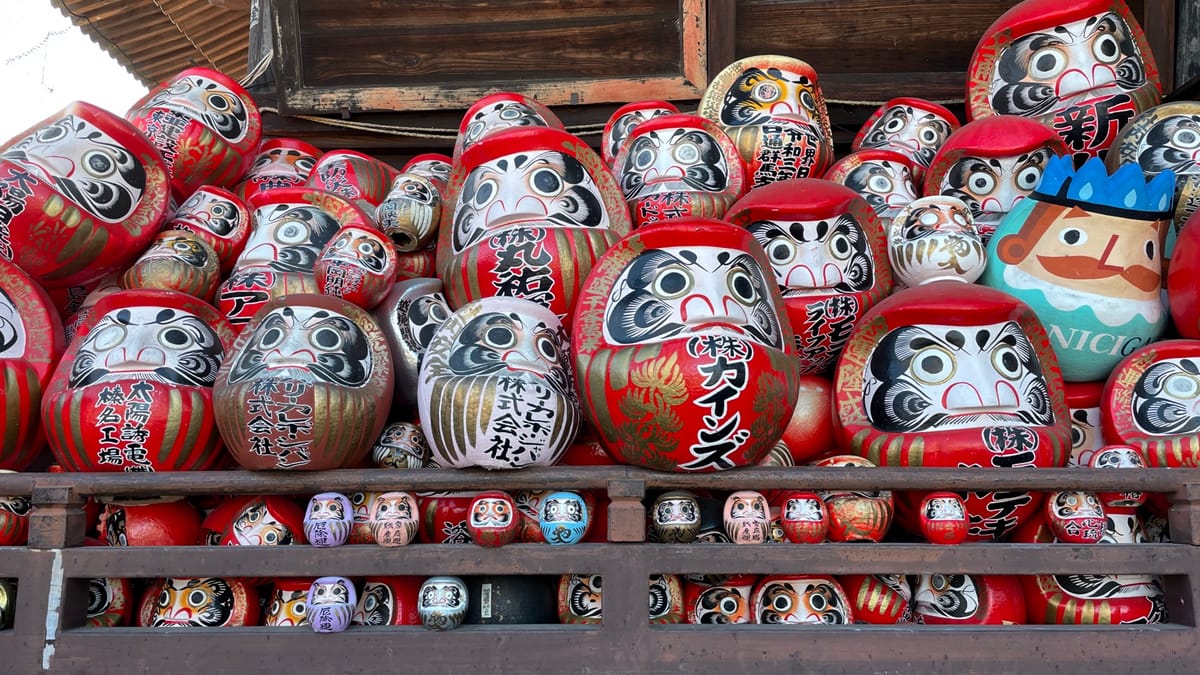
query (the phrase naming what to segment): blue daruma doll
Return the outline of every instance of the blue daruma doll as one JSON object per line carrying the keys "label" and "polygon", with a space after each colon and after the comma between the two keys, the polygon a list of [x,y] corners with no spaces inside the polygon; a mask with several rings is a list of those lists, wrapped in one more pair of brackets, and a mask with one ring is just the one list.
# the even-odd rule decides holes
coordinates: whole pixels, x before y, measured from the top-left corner
{"label": "blue daruma doll", "polygon": [[575,544],[582,540],[587,530],[589,514],[585,501],[580,495],[573,492],[560,491],[551,494],[543,500],[539,514],[539,523],[543,536],[548,543],[558,545]]}

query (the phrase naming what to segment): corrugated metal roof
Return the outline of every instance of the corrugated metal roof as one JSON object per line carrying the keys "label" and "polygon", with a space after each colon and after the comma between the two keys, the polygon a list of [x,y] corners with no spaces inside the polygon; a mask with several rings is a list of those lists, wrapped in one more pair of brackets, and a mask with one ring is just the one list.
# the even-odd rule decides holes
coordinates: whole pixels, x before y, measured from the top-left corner
{"label": "corrugated metal roof", "polygon": [[201,66],[217,69],[236,80],[243,78],[248,71],[247,58],[250,19],[249,0],[49,0],[53,4],[135,76],[150,87],[188,67]]}

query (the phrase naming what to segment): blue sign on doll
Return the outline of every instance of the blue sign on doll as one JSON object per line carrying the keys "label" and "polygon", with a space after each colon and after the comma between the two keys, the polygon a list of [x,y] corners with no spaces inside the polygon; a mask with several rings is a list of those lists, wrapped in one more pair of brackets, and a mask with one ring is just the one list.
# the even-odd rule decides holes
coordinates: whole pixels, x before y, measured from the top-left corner
{"label": "blue sign on doll", "polygon": [[548,495],[542,502],[539,514],[539,524],[544,537],[547,542],[554,545],[575,544],[582,540],[587,528],[589,515],[586,504],[581,496],[573,492],[560,491]]}
{"label": "blue sign on doll", "polygon": [[1106,379],[1110,371],[1124,356],[1159,337],[1167,320],[1163,296],[1163,248],[1174,194],[1175,174],[1167,170],[1147,182],[1138,164],[1122,166],[1110,176],[1101,160],[1093,158],[1076,171],[1069,156],[1051,158],[1035,191],[1003,218],[989,244],[987,266],[980,283],[1008,292],[1028,304],[1043,323],[1066,381],[1097,381]]}

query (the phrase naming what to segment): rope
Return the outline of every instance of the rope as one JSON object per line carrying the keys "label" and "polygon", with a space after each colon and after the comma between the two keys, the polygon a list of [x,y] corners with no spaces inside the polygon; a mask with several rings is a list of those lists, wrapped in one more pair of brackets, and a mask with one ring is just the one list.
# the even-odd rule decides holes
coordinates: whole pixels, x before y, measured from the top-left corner
{"label": "rope", "polygon": [[[888,101],[877,101],[855,100],[836,99],[826,98],[825,100],[827,104],[847,105],[848,106],[878,107],[884,105]],[[948,99],[936,100],[924,99],[930,102],[941,105],[952,105],[965,104],[965,98],[959,98],[957,99]]]}
{"label": "rope", "polygon": [[255,80],[264,74],[270,66],[273,60],[274,51],[272,49],[267,52],[251,70],[238,83],[244,87],[249,86]]}
{"label": "rope", "polygon": [[[407,126],[343,120],[307,115],[293,115],[292,117],[330,126],[368,132],[425,139],[454,141],[457,137],[458,129]],[[578,136],[601,134],[605,124],[590,124],[568,127],[566,131]],[[262,106],[259,111],[279,114],[278,108]]]}
{"label": "rope", "polygon": [[73,26],[48,32],[44,35],[38,43],[18,54],[6,58],[4,65],[8,66],[31,55],[37,51],[45,47],[51,37],[62,35],[73,30]]}

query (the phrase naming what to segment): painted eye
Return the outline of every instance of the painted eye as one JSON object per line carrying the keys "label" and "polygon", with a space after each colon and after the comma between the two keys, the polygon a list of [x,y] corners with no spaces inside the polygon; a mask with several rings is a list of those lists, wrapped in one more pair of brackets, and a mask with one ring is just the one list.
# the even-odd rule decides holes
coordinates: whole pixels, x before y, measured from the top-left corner
{"label": "painted eye", "polygon": [[927,210],[922,212],[918,218],[919,224],[927,228],[932,228],[938,224],[941,220],[941,218],[937,212],[933,210]]}
{"label": "painted eye", "polygon": [[205,103],[210,109],[222,112],[230,110],[233,106],[231,102],[225,94],[218,92],[214,92],[207,95]]}
{"label": "painted eye", "polygon": [[308,340],[311,345],[320,350],[328,352],[336,351],[342,347],[343,341],[341,333],[335,329],[327,327],[322,327],[310,333]]}
{"label": "painted eye", "polygon": [[808,110],[814,112],[818,110],[818,107],[814,96],[809,91],[802,91],[799,97],[801,105]]}
{"label": "painted eye", "polygon": [[67,131],[64,126],[56,124],[44,129],[38,131],[35,136],[37,141],[43,143],[49,143],[58,141],[66,136]]}
{"label": "painted eye", "polygon": [[369,257],[375,255],[375,247],[369,242],[365,242],[358,245],[357,250],[360,255]]}
{"label": "painted eye", "polygon": [[543,168],[535,171],[531,176],[530,185],[534,192],[542,196],[555,196],[562,190],[563,184],[561,178],[553,169]]}
{"label": "painted eye", "polygon": [[385,515],[391,511],[391,507],[389,503],[384,502],[379,505],[378,510],[378,515]]}
{"label": "painted eye", "polygon": [[726,615],[734,614],[738,609],[738,603],[735,598],[726,598],[720,600],[719,607],[720,612]]}
{"label": "painted eye", "polygon": [[936,145],[941,141],[942,135],[936,128],[929,126],[922,126],[918,133],[918,138],[920,142],[928,146]]}
{"label": "painted eye", "polygon": [[930,585],[934,590],[940,592],[949,589],[949,579],[944,575],[936,574],[931,576]]}
{"label": "painted eye", "polygon": [[844,261],[850,258],[853,253],[853,246],[849,237],[843,234],[839,233],[832,235],[828,241],[827,248],[834,259],[840,261]]}
{"label": "painted eye", "polygon": [[739,513],[743,512],[747,508],[747,504],[739,501],[733,505],[733,513]]}
{"label": "painted eye", "polygon": [[295,160],[294,165],[299,172],[306,174],[310,172],[315,164],[316,159],[308,156],[302,156]]}
{"label": "painted eye", "polygon": [[489,204],[495,197],[498,193],[498,187],[497,182],[493,179],[486,179],[479,182],[471,201],[476,209],[481,209]]}
{"label": "painted eye", "polygon": [[366,495],[363,493],[353,493],[350,498],[353,506],[359,506],[363,504],[366,500]]}
{"label": "painted eye", "polygon": [[928,346],[918,352],[912,359],[910,369],[914,377],[920,382],[927,385],[937,385],[948,381],[953,375],[956,368],[955,359],[950,352],[939,346]]}
{"label": "painted eye", "polygon": [[168,607],[170,604],[170,595],[167,590],[164,589],[160,594],[157,601],[157,605],[160,607]]}
{"label": "painted eye", "polygon": [[700,160],[700,151],[695,143],[685,142],[674,147],[672,151],[672,156],[678,161],[684,164],[693,164]]}
{"label": "painted eye", "polygon": [[1034,166],[1028,166],[1018,172],[1015,179],[1017,187],[1024,191],[1031,191],[1037,187],[1042,175],[1042,171],[1040,167]]}
{"label": "painted eye", "polygon": [[740,269],[736,269],[730,272],[727,281],[730,289],[735,299],[739,302],[745,305],[751,305],[758,301],[759,297],[752,278],[746,271]]}
{"label": "painted eye", "polygon": [[1069,61],[1067,54],[1054,47],[1045,47],[1035,52],[1030,60],[1029,72],[1035,79],[1045,79],[1056,77],[1066,69]]}
{"label": "painted eye", "polygon": [[1175,374],[1168,377],[1164,384],[1164,390],[1171,396],[1178,399],[1190,399],[1195,398],[1200,391],[1196,379],[1188,375],[1182,374]]}
{"label": "painted eye", "polygon": [[1079,246],[1085,244],[1088,239],[1087,233],[1083,230],[1078,228],[1065,228],[1059,234],[1058,238],[1060,242],[1068,246]]}
{"label": "painted eye", "polygon": [[1156,242],[1149,239],[1145,244],[1145,252],[1148,259],[1152,261],[1155,260]]}
{"label": "painted eye", "polygon": [[195,589],[188,594],[187,599],[188,604],[194,607],[198,607],[204,605],[208,598],[207,593],[199,589]]}
{"label": "painted eye", "polygon": [[784,593],[781,593],[773,598],[770,607],[778,612],[784,613],[790,611],[793,607],[791,597]]}
{"label": "painted eye", "polygon": [[468,127],[465,134],[465,141],[469,143],[477,141],[482,135],[487,125],[481,120],[475,120]]}
{"label": "painted eye", "polygon": [[97,331],[92,339],[92,347],[99,350],[109,350],[115,348],[125,340],[126,334],[126,330],[122,325],[110,324]]}
{"label": "painted eye", "polygon": [[272,531],[266,533],[263,537],[263,542],[269,545],[273,545],[277,543],[279,539],[279,536],[277,532]]}
{"label": "painted eye", "polygon": [[828,604],[825,596],[818,592],[814,592],[809,599],[809,603],[813,610],[822,611],[827,608]]}
{"label": "painted eye", "polygon": [[1011,380],[1019,377],[1021,373],[1021,362],[1015,349],[1009,346],[1005,345],[994,351],[991,358],[994,369],[1001,375],[1006,378]]}
{"label": "painted eye", "polygon": [[680,266],[670,266],[658,272],[653,283],[653,290],[656,295],[665,299],[673,299],[682,296],[693,288],[693,280],[689,272]]}
{"label": "painted eye", "polygon": [[795,257],[797,250],[795,245],[789,240],[778,239],[770,243],[766,251],[772,263],[781,265],[791,262]]}
{"label": "painted eye", "polygon": [[756,85],[752,90],[751,94],[756,101],[765,102],[769,102],[774,101],[780,97],[780,88],[775,82],[769,81],[764,81]]}
{"label": "painted eye", "polygon": [[964,228],[969,227],[969,214],[965,211],[957,208],[951,211],[950,219],[955,223]]}
{"label": "painted eye", "polygon": [[870,178],[867,183],[867,187],[873,192],[880,194],[890,193],[893,189],[893,183],[887,176],[879,175],[875,175]]}
{"label": "painted eye", "polygon": [[1175,131],[1170,142],[1175,146],[1186,149],[1193,149],[1200,146],[1200,134],[1194,129],[1186,128]]}
{"label": "painted eye", "polygon": [[275,237],[278,242],[287,245],[299,245],[309,240],[309,228],[302,223],[295,221],[290,221],[283,224],[277,229]]}
{"label": "painted eye", "polygon": [[487,329],[483,336],[484,343],[493,348],[502,349],[506,349],[515,346],[517,341],[515,332],[509,327],[501,325],[497,325]]}
{"label": "painted eye", "polygon": [[272,602],[268,614],[273,616],[278,615],[282,608],[280,601],[277,599]]}
{"label": "painted eye", "polygon": [[996,182],[995,178],[991,173],[984,171],[978,171],[971,174],[968,178],[966,185],[975,195],[986,195],[991,193],[996,187]]}
{"label": "painted eye", "polygon": [[285,335],[284,331],[277,327],[271,327],[261,333],[259,340],[259,349],[267,350],[275,348],[282,342]]}
{"label": "painted eye", "polygon": [[638,171],[644,171],[648,168],[653,165],[656,154],[652,149],[647,148],[639,150],[635,153],[632,159],[634,169]]}
{"label": "painted eye", "polygon": [[158,335],[158,340],[163,346],[173,350],[182,350],[194,345],[195,341],[192,335],[185,331],[179,328],[172,327],[160,331]]}
{"label": "painted eye", "polygon": [[536,341],[537,352],[544,358],[552,362],[557,361],[559,354],[553,339],[547,336],[540,336]]}
{"label": "painted eye", "polygon": [[508,121],[513,121],[521,118],[522,114],[520,110],[514,107],[506,107],[500,111],[499,116],[500,119]]}
{"label": "painted eye", "polygon": [[884,128],[885,132],[894,133],[898,132],[904,128],[906,124],[906,120],[901,116],[894,116],[885,123]]}
{"label": "painted eye", "polygon": [[81,164],[86,170],[89,175],[100,178],[109,176],[115,171],[116,165],[111,156],[104,152],[96,150],[88,152],[83,156]]}
{"label": "painted eye", "polygon": [[1114,35],[1110,33],[1104,33],[1093,43],[1092,48],[1093,53],[1100,62],[1107,64],[1115,63],[1120,58],[1120,47]]}

